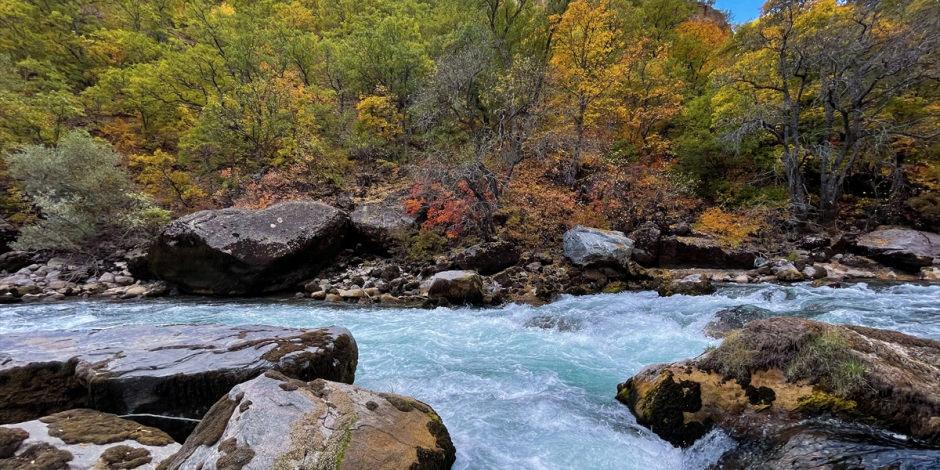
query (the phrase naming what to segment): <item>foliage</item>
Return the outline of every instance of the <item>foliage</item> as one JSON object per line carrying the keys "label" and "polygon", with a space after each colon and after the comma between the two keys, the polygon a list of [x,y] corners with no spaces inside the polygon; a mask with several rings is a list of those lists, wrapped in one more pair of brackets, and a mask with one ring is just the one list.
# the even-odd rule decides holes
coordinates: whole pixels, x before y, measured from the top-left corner
{"label": "foliage", "polygon": [[[940,106],[936,77],[938,26],[937,2],[860,2],[771,0],[758,20],[734,28],[708,3],[689,0],[302,0],[105,0],[0,0],[0,153],[53,145],[77,127],[109,142],[122,157],[117,164],[134,177],[126,193],[145,193],[175,214],[228,205],[255,207],[286,199],[367,195],[390,185],[415,188],[410,202],[428,230],[449,239],[505,234],[529,245],[555,243],[553,229],[576,223],[627,230],[648,219],[667,226],[711,206],[725,207],[717,221],[739,218],[760,207],[778,208],[786,199],[797,218],[871,217],[882,223],[903,219],[923,227],[935,226],[938,110]],[[4,218],[22,226],[50,208],[8,173],[7,164],[0,168],[0,210]],[[382,162],[394,162],[402,171],[382,172]],[[838,201],[856,203],[837,214]]]}
{"label": "foliage", "polygon": [[696,230],[716,236],[722,243],[732,247],[736,247],[742,244],[749,236],[753,235],[765,225],[755,211],[744,214],[736,214],[724,211],[719,207],[712,207],[702,213],[692,227]]}
{"label": "foliage", "polygon": [[83,131],[73,131],[63,136],[54,148],[38,145],[29,146],[7,158],[11,175],[19,181],[27,194],[39,209],[40,219],[24,227],[16,246],[22,249],[43,249],[94,253],[98,250],[107,249],[102,243],[111,242],[120,245],[134,242],[151,233],[168,220],[168,213],[156,207],[148,197],[134,191],[130,177],[120,165],[120,158],[108,144],[96,140]]}

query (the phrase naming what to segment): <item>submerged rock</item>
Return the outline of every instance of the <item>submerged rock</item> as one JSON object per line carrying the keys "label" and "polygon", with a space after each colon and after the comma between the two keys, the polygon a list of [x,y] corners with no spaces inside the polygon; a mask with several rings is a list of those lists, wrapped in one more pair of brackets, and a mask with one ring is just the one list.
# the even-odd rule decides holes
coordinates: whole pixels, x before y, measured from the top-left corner
{"label": "submerged rock", "polygon": [[714,338],[722,338],[733,331],[742,328],[748,323],[754,321],[771,317],[774,314],[769,310],[751,305],[741,305],[717,311],[715,318],[708,323],[704,329],[705,334]]}
{"label": "submerged rock", "polygon": [[344,212],[321,203],[306,201],[292,201],[278,204],[256,211],[235,208],[201,211],[177,219],[167,226],[150,249],[149,256],[150,270],[156,277],[178,284],[184,291],[206,294],[235,295],[276,291],[291,287],[308,278],[331,261],[343,242],[347,231],[348,218]]}
{"label": "submerged rock", "polygon": [[24,468],[51,469],[154,469],[162,461],[177,452],[181,447],[169,435],[160,430],[109,414],[86,409],[76,409],[58,413],[35,420],[0,427],[0,469]]}
{"label": "submerged rock", "polygon": [[430,406],[408,397],[374,392],[349,385],[321,380],[306,382],[290,379],[278,373],[272,372],[237,386],[215,404],[179,452],[161,466],[167,470],[186,468],[236,468],[253,469],[292,468],[369,470],[400,469],[449,469],[455,460],[455,449],[441,419]]}
{"label": "submerged rock", "polygon": [[185,436],[215,401],[234,386],[272,369],[303,380],[321,378],[352,383],[358,358],[357,345],[348,330],[336,327],[304,330],[264,326],[173,325],[169,326],[128,326],[103,330],[36,332],[0,336],[0,424],[30,420],[55,412],[83,407],[124,415],[140,415],[141,420],[166,430],[175,436]]}
{"label": "submerged rock", "polygon": [[908,336],[900,333],[857,326],[832,325],[793,317],[777,317],[748,323],[742,330],[730,334],[719,347],[694,360],[647,368],[618,387],[617,399],[628,406],[641,424],[675,445],[688,446],[717,425],[742,443],[771,438],[801,420],[823,416],[835,416],[850,422],[862,421],[904,434],[931,445],[940,445],[940,351],[940,342]]}
{"label": "submerged rock", "polygon": [[877,230],[861,236],[856,242],[856,246],[864,253],[875,258],[886,265],[915,272],[921,268],[932,264],[935,258],[940,258],[940,234],[903,228],[889,228]]}
{"label": "submerged rock", "polygon": [[563,239],[564,256],[577,266],[604,266],[628,269],[634,245],[634,241],[626,237],[622,232],[585,227],[579,225],[565,232]]}

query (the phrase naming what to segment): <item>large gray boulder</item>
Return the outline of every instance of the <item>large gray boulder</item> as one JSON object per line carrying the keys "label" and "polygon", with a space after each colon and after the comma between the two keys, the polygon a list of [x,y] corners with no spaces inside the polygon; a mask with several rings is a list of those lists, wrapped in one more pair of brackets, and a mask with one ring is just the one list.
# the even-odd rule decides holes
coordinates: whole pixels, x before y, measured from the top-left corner
{"label": "large gray boulder", "polygon": [[348,218],[344,212],[322,203],[307,201],[291,201],[277,204],[258,211],[234,208],[200,211],[175,220],[166,227],[149,251],[150,271],[158,278],[178,284],[183,291],[206,294],[237,295],[268,292],[289,288],[310,277],[332,260],[346,238]]}
{"label": "large gray boulder", "polygon": [[621,232],[586,227],[579,225],[565,232],[563,239],[563,247],[565,256],[574,264],[580,266],[608,266],[618,268],[627,268],[635,243]]}
{"label": "large gray boulder", "polygon": [[163,431],[109,414],[87,409],[77,409],[58,413],[36,420],[0,427],[0,469],[136,469],[141,470],[156,469],[159,463],[178,451],[182,447]]}
{"label": "large gray boulder", "polygon": [[401,203],[396,201],[377,202],[365,203],[355,208],[350,214],[352,224],[359,238],[371,247],[387,252],[394,252],[400,249],[405,238],[417,226],[415,217],[407,213]]}
{"label": "large gray boulder", "polygon": [[205,468],[234,468],[263,470],[283,468],[369,470],[449,469],[455,460],[455,450],[443,422],[430,406],[408,397],[374,392],[349,385],[320,380],[309,382],[289,379],[277,373],[269,373],[235,387],[215,404],[178,453],[162,465],[167,470]]}
{"label": "large gray boulder", "polygon": [[173,325],[169,326],[125,326],[105,330],[36,332],[0,336],[0,424],[25,421],[73,408],[90,408],[122,415],[140,415],[143,421],[165,430],[175,437],[186,435],[213,403],[234,386],[272,369],[303,380],[319,378],[352,383],[358,359],[357,344],[345,328],[295,329],[265,326]]}
{"label": "large gray boulder", "polygon": [[935,258],[940,258],[940,234],[903,228],[886,228],[873,231],[859,237],[856,242],[856,247],[865,254],[874,258],[886,265],[915,272],[923,267],[932,265]]}

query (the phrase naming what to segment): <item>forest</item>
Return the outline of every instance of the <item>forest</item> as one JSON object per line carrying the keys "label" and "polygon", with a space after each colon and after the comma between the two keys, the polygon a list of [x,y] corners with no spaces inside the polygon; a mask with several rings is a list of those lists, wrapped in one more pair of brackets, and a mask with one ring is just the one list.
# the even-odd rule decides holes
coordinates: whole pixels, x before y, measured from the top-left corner
{"label": "forest", "polygon": [[354,201],[396,196],[422,223],[418,243],[430,249],[499,236],[532,248],[558,240],[565,228],[577,224],[627,231],[650,219],[663,226],[685,223],[734,245],[748,238],[771,239],[801,232],[896,223],[934,231],[940,226],[940,47],[940,4],[930,0],[894,1],[768,0],[755,21],[735,26],[708,2],[684,0],[233,0],[0,0],[0,213],[21,232],[18,247],[92,253],[145,239],[172,217],[204,209],[230,206],[260,208],[279,201],[306,198],[326,200],[342,208]]}

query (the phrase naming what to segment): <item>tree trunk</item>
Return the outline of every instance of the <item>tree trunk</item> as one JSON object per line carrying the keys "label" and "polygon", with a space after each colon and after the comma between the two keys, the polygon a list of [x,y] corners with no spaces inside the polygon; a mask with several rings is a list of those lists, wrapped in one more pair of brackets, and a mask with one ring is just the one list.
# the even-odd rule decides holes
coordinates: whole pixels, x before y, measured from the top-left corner
{"label": "tree trunk", "polygon": [[575,119],[576,140],[572,154],[571,160],[565,173],[565,183],[570,186],[574,186],[576,182],[578,173],[580,169],[580,162],[584,139],[584,118],[586,113],[587,103],[586,98],[582,97],[579,100],[578,110]]}

